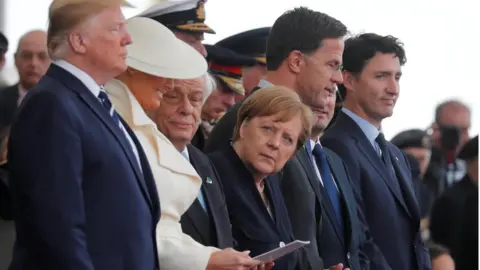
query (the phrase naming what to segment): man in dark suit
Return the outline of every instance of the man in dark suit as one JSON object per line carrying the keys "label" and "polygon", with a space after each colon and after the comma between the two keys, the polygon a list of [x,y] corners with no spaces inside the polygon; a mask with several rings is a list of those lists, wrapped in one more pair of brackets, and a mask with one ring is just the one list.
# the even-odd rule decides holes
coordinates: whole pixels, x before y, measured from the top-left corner
{"label": "man in dark suit", "polygon": [[[319,118],[325,119],[325,100],[335,94],[335,85],[343,82],[340,69],[343,50],[343,37],[347,31],[345,26],[337,20],[325,14],[313,11],[306,8],[297,8],[287,12],[278,18],[271,29],[267,43],[267,77],[260,82],[260,86],[275,85],[287,86],[298,93],[305,104],[309,106]],[[308,240],[312,243],[306,247],[309,269],[323,269],[322,255],[320,249],[325,249],[328,244],[323,245],[321,235],[323,220],[327,218],[321,202],[321,196],[317,176],[310,174],[313,169],[306,151],[302,148],[286,165],[282,172],[281,187],[292,225],[294,236],[301,240]],[[232,136],[238,110],[243,102],[239,102],[216,124],[207,143],[207,153],[227,147]],[[327,267],[343,262],[348,265],[347,260],[348,245],[339,247],[344,251],[337,258],[329,255]],[[331,227],[330,232],[336,237],[337,230]]]}
{"label": "man in dark suit", "polygon": [[464,233],[464,224],[461,222],[466,218],[464,214],[467,198],[473,194],[478,192],[478,135],[468,141],[461,149],[457,157],[466,162],[466,169],[467,173],[463,179],[445,191],[434,203],[431,214],[430,232],[433,241],[446,247],[449,249],[457,265],[461,264],[463,254],[466,250],[459,241]]}
{"label": "man in dark suit", "polygon": [[46,72],[51,62],[47,48],[46,39],[47,39],[45,31],[35,30],[25,34],[20,38],[15,56],[15,63],[19,76],[19,83],[4,89],[0,91],[0,131],[9,126],[13,121],[17,108],[29,89],[36,85],[40,79]]}
{"label": "man in dark suit", "polygon": [[[202,108],[202,104],[213,90],[214,86],[211,82],[212,78],[207,77],[189,80],[175,80],[173,89],[165,94],[162,103],[156,111],[153,118],[160,132],[166,136],[180,153],[191,163],[202,180],[202,184],[197,197],[188,209],[182,216],[180,221],[183,233],[190,235],[195,241],[207,247],[216,247],[223,250],[213,252],[209,255],[207,269],[224,269],[228,266],[224,263],[238,255],[239,252],[231,253],[231,249],[234,245],[231,229],[229,215],[227,209],[222,185],[216,170],[208,157],[199,149],[190,143],[198,127]],[[181,201],[180,197],[189,202],[191,198],[177,194],[176,200]],[[179,183],[176,185],[191,185],[190,181],[186,183]],[[194,256],[203,256],[203,254],[197,254]]]}
{"label": "man in dark suit", "polygon": [[[119,0],[100,3],[89,1],[71,3],[67,1],[54,1],[50,7],[48,48],[55,60],[46,74],[24,99],[12,126],[8,149],[8,155],[17,239],[12,262],[10,269],[50,269],[54,270],[73,269],[105,270],[116,269],[154,270],[159,268],[156,249],[155,230],[159,217],[159,201],[152,174],[143,150],[134,134],[112,106],[108,96],[101,86],[124,71],[127,67],[125,62],[126,46],[132,42],[129,35],[123,27],[118,31],[111,31],[111,27],[124,20],[121,10],[124,1]],[[91,26],[88,32],[78,30],[78,19]],[[96,23],[87,20],[92,16],[96,19]]]}
{"label": "man in dark suit", "polygon": [[[385,139],[381,130],[381,121],[391,115],[399,93],[399,82],[401,75],[401,67],[405,62],[405,53],[401,44],[395,37],[372,34],[363,34],[346,40],[343,58],[343,85],[347,92],[344,102],[344,107],[333,124],[322,137],[322,144],[337,153],[344,161],[348,169],[360,212],[360,219],[367,226],[374,241],[391,268],[400,270],[411,269],[431,269],[429,254],[422,242],[419,230],[420,224],[420,217],[418,204],[414,194],[410,169],[405,155],[396,147]],[[371,260],[375,261],[374,256],[370,250],[364,250]],[[371,268],[378,268],[373,264]]]}

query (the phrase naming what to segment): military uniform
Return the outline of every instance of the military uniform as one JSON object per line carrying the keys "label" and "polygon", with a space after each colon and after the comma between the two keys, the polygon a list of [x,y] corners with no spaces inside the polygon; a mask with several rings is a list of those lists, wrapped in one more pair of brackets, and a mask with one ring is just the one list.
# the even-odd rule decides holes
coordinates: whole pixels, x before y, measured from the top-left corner
{"label": "military uniform", "polygon": [[[216,91],[230,91],[242,97],[245,95],[245,90],[242,83],[242,68],[246,66],[253,66],[258,62],[255,58],[239,54],[231,50],[214,45],[205,45],[208,53],[207,60],[210,72],[216,79],[218,86]],[[208,136],[216,123],[220,119],[209,120],[203,120],[191,142],[194,145],[203,150]]]}

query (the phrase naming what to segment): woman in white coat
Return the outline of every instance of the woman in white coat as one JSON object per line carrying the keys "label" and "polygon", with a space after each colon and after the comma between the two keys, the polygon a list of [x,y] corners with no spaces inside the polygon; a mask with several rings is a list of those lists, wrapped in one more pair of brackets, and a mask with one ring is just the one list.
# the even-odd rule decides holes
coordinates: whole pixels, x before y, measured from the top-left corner
{"label": "woman in white coat", "polygon": [[163,94],[173,87],[173,79],[192,79],[202,77],[207,78],[207,63],[201,55],[181,40],[177,39],[172,32],[156,21],[147,18],[135,17],[127,20],[127,29],[132,38],[132,44],[128,46],[127,71],[105,86],[115,108],[135,133],[143,148],[150,164],[160,198],[161,216],[156,232],[160,269],[184,270],[217,269],[233,269],[270,268],[249,257],[247,252],[241,252],[230,249],[220,250],[216,248],[204,246],[196,242],[189,236],[183,233],[179,222],[182,215],[196,199],[201,185],[201,179],[190,163],[186,161],[166,137],[160,132],[149,116],[160,104]]}

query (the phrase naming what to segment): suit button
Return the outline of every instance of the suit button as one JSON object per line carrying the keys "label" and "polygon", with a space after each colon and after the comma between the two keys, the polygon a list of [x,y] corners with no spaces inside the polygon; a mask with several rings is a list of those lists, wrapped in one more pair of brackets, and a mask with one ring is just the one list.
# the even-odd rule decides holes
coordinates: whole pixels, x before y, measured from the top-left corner
{"label": "suit button", "polygon": [[282,241],[279,243],[279,247],[284,247],[285,245],[286,244]]}
{"label": "suit button", "polygon": [[346,255],[348,260],[350,260],[351,257],[350,252],[346,252],[348,253]]}

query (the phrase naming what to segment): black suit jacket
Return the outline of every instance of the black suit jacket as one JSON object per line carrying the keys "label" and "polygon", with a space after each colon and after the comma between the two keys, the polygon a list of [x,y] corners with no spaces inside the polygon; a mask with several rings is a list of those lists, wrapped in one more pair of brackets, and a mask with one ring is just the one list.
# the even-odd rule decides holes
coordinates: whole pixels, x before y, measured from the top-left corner
{"label": "black suit jacket", "polygon": [[183,232],[191,236],[196,241],[206,246],[213,246],[221,249],[233,247],[233,239],[231,231],[231,227],[221,181],[213,165],[207,156],[197,148],[191,144],[187,146],[190,161],[193,166],[202,179],[202,190],[208,209],[208,214],[202,207],[197,198],[191,206],[181,218],[181,223]]}
{"label": "black suit jacket", "polygon": [[[286,163],[281,173],[280,185],[288,212],[294,236],[298,240],[310,241],[310,244],[305,247],[301,252],[299,261],[302,269],[323,269],[323,263],[318,251],[317,236],[321,230],[321,222],[322,214],[321,207],[318,203],[315,193],[311,187],[309,180],[301,164],[297,155]],[[209,136],[206,146],[205,152],[210,153],[219,150],[230,148],[230,142],[236,122],[238,111],[243,101],[238,102],[217,122]],[[257,86],[252,92],[261,89]]]}
{"label": "black suit jacket", "polygon": [[[224,188],[228,208],[232,225],[232,231],[236,244],[235,248],[238,250],[251,250],[250,256],[254,257],[288,243],[294,240],[292,233],[288,215],[278,183],[278,179],[276,176],[270,177],[265,180],[265,189],[269,199],[272,217],[269,214],[255,185],[253,178],[231,146],[223,150],[210,154],[211,159],[217,169]],[[297,266],[297,252],[293,252],[275,261],[274,269],[283,270],[294,270]]]}
{"label": "black suit jacket", "polygon": [[4,89],[0,90],[0,132],[6,127],[10,126],[12,123],[16,113],[18,105],[17,106],[19,96],[18,89],[18,84],[13,85]]}
{"label": "black suit jacket", "polygon": [[[345,166],[341,159],[335,153],[324,147],[331,171],[337,185],[341,197],[344,228],[343,231],[338,223],[331,203],[325,190],[320,182],[313,166],[311,154],[309,155],[307,147],[303,147],[297,154],[299,160],[308,176],[309,184],[316,195],[317,204],[321,204],[324,214],[321,223],[321,230],[317,236],[318,250],[326,268],[341,263],[345,266],[353,270],[360,269],[369,269],[369,261],[361,251],[362,246],[371,244],[371,239],[367,239],[357,215],[357,208],[355,199],[348,174]],[[302,194],[296,194],[295,199],[300,201]]]}
{"label": "black suit jacket", "polygon": [[457,255],[457,259],[456,266],[458,270],[463,270],[478,269],[478,227],[478,188],[466,197],[465,206],[463,213],[463,217],[461,221],[462,230],[459,236],[458,242],[459,250]]}
{"label": "black suit jacket", "polygon": [[458,244],[458,240],[463,232],[462,223],[464,210],[466,203],[466,198],[477,191],[478,189],[467,174],[461,181],[455,184],[444,192],[435,202],[431,211],[430,226],[430,234],[433,241],[446,247],[451,251],[452,255],[456,262],[459,262],[457,255],[461,247]]}
{"label": "black suit jacket", "polygon": [[[332,150],[340,156],[347,166],[360,211],[359,216],[362,222],[368,229],[381,253],[371,249],[364,249],[370,260],[371,269],[385,269],[383,265],[385,258],[392,269],[398,270],[413,269],[431,269],[430,257],[421,239],[420,230],[420,213],[413,189],[411,174],[407,159],[402,152],[392,144],[387,142],[388,150],[392,159],[396,177],[394,178],[361,129],[351,118],[344,113],[340,111],[335,122],[325,133],[321,138],[322,144]],[[397,181],[400,190],[393,187]]]}
{"label": "black suit jacket", "polygon": [[159,200],[150,166],[142,148],[135,135],[125,122],[120,119],[138,150],[140,165],[125,135],[98,99],[80,80],[59,66],[52,64],[43,78],[26,96],[17,112],[16,119],[12,125],[8,149],[8,159],[10,182],[14,206],[15,223],[17,236],[11,270],[25,270],[48,269],[54,270],[75,269],[105,270],[118,269],[139,269],[152,270],[159,267],[156,246],[155,229],[160,216]]}

